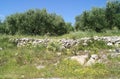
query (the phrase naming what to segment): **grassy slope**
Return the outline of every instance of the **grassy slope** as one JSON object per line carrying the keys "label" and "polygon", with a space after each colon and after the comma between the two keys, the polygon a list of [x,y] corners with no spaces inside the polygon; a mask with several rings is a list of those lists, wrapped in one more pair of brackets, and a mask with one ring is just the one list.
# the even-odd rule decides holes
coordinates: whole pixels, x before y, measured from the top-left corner
{"label": "grassy slope", "polygon": [[[108,31],[107,33],[103,33],[85,32],[77,32],[68,34],[58,37],[50,37],[46,36],[42,37],[38,36],[20,36],[16,35],[16,36],[5,35],[1,35],[0,40],[0,47],[4,48],[2,49],[4,50],[0,51],[0,79],[10,78],[12,79],[25,78],[35,78],[48,77],[46,78],[55,77],[60,77],[68,79],[68,77],[71,79],[77,79],[81,78],[81,79],[85,78],[91,79],[96,78],[94,79],[105,78],[120,78],[119,73],[120,75],[120,68],[119,64],[116,63],[120,61],[120,58],[116,58],[114,59],[110,58],[111,62],[107,65],[101,64],[96,64],[91,67],[83,67],[79,65],[76,61],[66,60],[65,59],[65,58],[73,55],[75,55],[71,52],[75,50],[79,51],[79,48],[83,47],[81,46],[75,47],[67,50],[61,51],[58,50],[59,46],[57,43],[51,44],[48,47],[50,48],[46,48],[46,47],[42,45],[37,47],[27,47],[17,48],[15,44],[13,42],[9,42],[9,38],[19,38],[23,37],[46,38],[51,38],[55,39],[64,38],[72,38],[74,39],[87,36],[87,37],[94,36],[109,36],[120,35],[120,32],[112,31]],[[97,47],[101,47],[103,46],[98,44],[100,43],[95,43],[96,46],[92,49],[91,50],[96,53],[98,53],[99,52],[95,50],[100,48],[95,48]],[[37,65],[45,66],[45,68],[41,69],[37,69],[36,66],[39,66]],[[57,66],[53,65],[59,61],[60,62]],[[57,55],[59,54],[56,54],[61,52],[63,54],[60,56]],[[106,50],[110,48],[106,46]],[[91,48],[92,44],[88,47]],[[82,48],[83,50],[87,48]]]}
{"label": "grassy slope", "polygon": [[26,35],[13,35],[15,36],[8,35],[4,35],[0,34],[1,38],[5,36],[6,38],[6,36],[10,38],[25,38],[23,37],[32,38],[51,38],[55,39],[64,38],[70,38],[75,39],[84,37],[88,37],[99,36],[120,36],[120,31],[118,30],[109,30],[104,33],[97,33],[93,31],[91,32],[85,31],[87,32],[79,31],[75,32],[71,32],[71,33],[60,36],[45,36],[47,35],[43,36],[35,35],[37,36],[32,36],[28,35],[30,36]]}

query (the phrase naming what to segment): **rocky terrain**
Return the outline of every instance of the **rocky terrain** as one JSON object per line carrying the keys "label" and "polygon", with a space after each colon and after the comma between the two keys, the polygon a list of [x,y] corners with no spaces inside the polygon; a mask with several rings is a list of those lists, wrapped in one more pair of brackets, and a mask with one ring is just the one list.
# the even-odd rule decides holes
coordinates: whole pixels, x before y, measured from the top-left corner
{"label": "rocky terrain", "polygon": [[[120,66],[120,37],[118,36],[106,36],[100,37],[97,36],[93,37],[86,37],[77,39],[63,38],[41,38],[43,39],[30,37],[28,38],[21,38],[13,37],[15,38],[9,37],[2,37],[0,40],[0,70],[1,70],[0,74],[5,74],[1,78],[5,77],[5,78],[10,78],[14,77],[10,75],[14,75],[15,79],[18,78],[23,78],[27,79],[32,78],[54,78],[71,77],[77,77],[75,76],[86,78],[86,74],[87,74],[87,78],[89,79],[90,76],[92,76],[91,79],[93,79],[93,77],[95,77],[94,79],[97,79],[97,77],[102,78],[100,77],[109,78],[119,78],[120,76],[119,77],[120,70],[119,72]],[[7,77],[6,76],[8,73]],[[80,78],[75,78],[78,79]]]}
{"label": "rocky terrain", "polygon": [[[96,40],[99,41],[103,41],[107,44],[106,45],[110,46],[114,46],[116,48],[114,49],[110,49],[106,51],[110,53],[104,54],[106,53],[93,54],[89,54],[89,52],[85,53],[84,54],[70,57],[70,59],[78,61],[81,65],[87,66],[91,66],[92,64],[99,63],[107,63],[109,62],[108,57],[109,56],[113,57],[111,58],[118,57],[120,56],[120,47],[119,49],[120,41],[120,37],[116,36],[112,36],[100,37],[96,36],[94,37],[88,37],[77,39],[40,39],[30,38],[26,38],[14,39],[14,41],[17,45],[17,47],[29,46],[31,45],[35,47],[35,46],[40,45],[41,45],[41,44],[46,46],[47,47],[49,43],[51,43],[55,42],[60,45],[60,48],[65,49],[69,49],[76,45],[80,44],[79,43],[85,46],[89,45],[86,43],[91,42],[94,40],[95,42]],[[0,49],[1,51],[2,49],[2,48]],[[58,54],[61,55],[61,54],[62,53]],[[89,51],[88,49],[87,51]]]}
{"label": "rocky terrain", "polygon": [[108,46],[113,45],[117,47],[120,45],[120,37],[116,36],[112,36],[100,37],[97,36],[93,37],[88,37],[77,39],[46,39],[48,38],[44,39],[41,39],[27,38],[14,39],[14,40],[17,44],[18,47],[23,46],[30,45],[28,44],[35,46],[35,45],[44,44],[45,45],[51,42],[57,42],[62,44],[62,46],[65,46],[63,47],[68,48],[78,44],[79,44],[81,41],[83,45],[87,45],[87,42],[90,41],[95,40],[99,40],[97,41],[101,40],[105,42],[106,42],[106,43]]}

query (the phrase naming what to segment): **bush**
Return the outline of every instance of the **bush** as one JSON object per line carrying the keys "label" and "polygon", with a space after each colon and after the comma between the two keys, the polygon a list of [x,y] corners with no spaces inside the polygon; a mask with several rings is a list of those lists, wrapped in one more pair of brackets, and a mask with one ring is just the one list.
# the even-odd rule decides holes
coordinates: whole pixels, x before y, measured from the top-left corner
{"label": "bush", "polygon": [[[14,34],[19,34],[34,35],[62,35],[66,33],[70,30],[72,29],[70,28],[73,26],[66,26],[66,25],[62,17],[58,15],[52,13],[50,14],[45,10],[47,9],[41,9],[43,10],[35,9],[37,10],[30,9],[32,10],[29,10],[23,13],[19,13],[13,14],[7,17],[5,21],[6,28],[9,32],[9,34],[16,35]],[[70,29],[68,29],[69,27]]]}

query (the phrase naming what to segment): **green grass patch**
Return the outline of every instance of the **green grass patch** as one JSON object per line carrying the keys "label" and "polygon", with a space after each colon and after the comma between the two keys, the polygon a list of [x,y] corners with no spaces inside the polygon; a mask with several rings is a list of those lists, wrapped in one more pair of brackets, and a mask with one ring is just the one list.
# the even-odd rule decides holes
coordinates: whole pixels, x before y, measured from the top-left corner
{"label": "green grass patch", "polygon": [[[120,67],[118,61],[119,63],[120,59],[119,57],[115,58],[109,58],[110,61],[107,65],[98,63],[90,67],[85,67],[81,66],[78,62],[71,60],[65,58],[67,58],[74,55],[81,50],[90,50],[92,54],[93,53],[99,53],[99,50],[102,50],[111,49],[115,47],[107,46],[105,42],[101,41],[96,41],[90,42],[89,41],[87,46],[82,45],[82,43],[76,46],[74,46],[69,49],[60,50],[60,44],[56,42],[51,43],[46,46],[41,44],[35,47],[31,46],[21,47],[16,47],[16,45],[11,39],[25,37],[23,36],[15,36],[1,35],[0,40],[0,47],[4,49],[0,51],[0,79],[7,79],[5,78],[12,79],[16,79],[21,78],[25,79],[36,78],[54,78],[52,77],[71,79],[89,79],[112,78],[120,78],[119,73],[120,75]],[[56,40],[57,39],[65,37],[74,38],[72,39],[80,38],[86,36],[88,33],[83,32],[75,32],[75,33],[70,34],[58,37],[55,37]],[[36,64],[37,66],[41,65],[45,66],[45,68],[39,69],[36,68]],[[32,37],[39,38],[39,36],[27,36],[31,38]],[[87,36],[98,35],[100,34],[96,34],[92,33],[94,34],[90,34]],[[58,55],[58,53],[61,53],[61,55]],[[54,37],[50,37],[50,38],[54,38]],[[57,65],[54,64],[58,63],[57,64]],[[71,37],[72,36],[74,37]]]}

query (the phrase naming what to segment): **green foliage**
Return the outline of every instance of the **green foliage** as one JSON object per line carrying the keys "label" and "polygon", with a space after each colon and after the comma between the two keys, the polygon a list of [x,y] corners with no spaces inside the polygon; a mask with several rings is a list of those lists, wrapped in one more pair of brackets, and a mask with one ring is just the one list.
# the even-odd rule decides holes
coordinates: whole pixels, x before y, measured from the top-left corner
{"label": "green foliage", "polygon": [[74,28],[71,23],[66,23],[62,17],[53,13],[49,13],[45,10],[47,9],[38,10],[40,9],[31,9],[23,13],[19,13],[13,14],[7,17],[3,23],[0,22],[0,33],[3,33],[15,35],[15,34],[22,35],[20,34],[29,35],[47,35],[49,36],[54,35],[54,36],[58,35],[62,35],[70,32],[76,30],[88,31],[93,32],[91,31],[100,32],[107,32],[109,30],[113,30],[115,27],[119,29],[118,30],[120,29],[120,6],[120,1],[118,0],[114,0],[112,1],[108,1],[105,8],[97,8],[95,7],[93,8],[89,11],[85,11],[80,15],[76,16],[75,21],[76,19],[75,26]]}
{"label": "green foliage", "polygon": [[7,17],[5,21],[6,28],[9,32],[9,34],[20,34],[35,35],[60,35],[64,34],[70,31],[71,31],[72,26],[68,24],[65,23],[62,17],[52,13],[50,14],[45,10],[47,9],[43,9],[41,10],[37,9],[35,10],[31,9],[23,13],[19,13],[13,14]]}
{"label": "green foliage", "polygon": [[57,42],[54,42],[50,43],[47,47],[48,50],[53,52],[60,51],[60,44]]}
{"label": "green foliage", "polygon": [[16,46],[16,44],[12,41],[11,41],[9,37],[4,37],[0,38],[0,47],[2,47],[4,49],[8,48],[12,48]]}
{"label": "green foliage", "polygon": [[112,55],[110,55],[109,54],[108,59],[115,62],[119,62],[120,60],[120,56],[114,58],[110,56]]}
{"label": "green foliage", "polygon": [[101,8],[92,8],[92,10],[90,11],[84,11],[83,14],[80,15],[76,17],[76,24],[75,22],[76,25],[75,26],[77,30],[89,31],[93,31],[100,32],[106,28],[105,12],[105,10]]}
{"label": "green foliage", "polygon": [[100,41],[92,39],[90,40],[92,41],[88,41],[88,46],[87,44],[88,48],[89,49],[93,50],[91,49],[95,50],[93,49],[96,48],[100,50],[101,49],[108,49],[112,48],[112,46],[108,46],[104,41],[98,40]]}
{"label": "green foliage", "polygon": [[120,18],[119,19],[120,11],[120,6],[119,8],[120,4],[119,0],[115,0],[115,1],[108,2],[106,6],[106,12],[105,12],[107,23],[108,21],[108,27],[111,29],[115,27],[115,26],[120,27],[119,22],[118,18],[119,20]]}
{"label": "green foliage", "polygon": [[104,8],[91,8],[93,9],[89,11],[85,11],[80,15],[76,16],[76,21],[75,26],[76,30],[91,31],[102,32],[106,32],[106,30],[113,29],[115,27],[120,28],[119,22],[120,20],[119,15],[120,17],[120,9],[119,5],[120,7],[120,2],[117,0],[113,1],[111,1],[107,2],[106,7]]}
{"label": "green foliage", "polygon": [[74,30],[74,28],[71,23],[67,23],[65,24],[67,31],[67,33],[73,32]]}
{"label": "green foliage", "polygon": [[2,34],[6,32],[4,23],[0,21],[0,33]]}
{"label": "green foliage", "polygon": [[91,54],[92,53],[99,53],[100,50],[112,49],[113,47],[112,46],[108,46],[105,42],[100,40],[98,41],[99,40],[89,39],[91,40],[86,42],[87,45],[84,45],[82,40],[78,45],[77,45],[70,48],[70,49],[72,52],[72,53],[76,55],[76,52],[77,54],[79,50],[80,51],[89,50]]}
{"label": "green foliage", "polygon": [[63,60],[57,65],[55,73],[56,71],[57,75],[59,75],[61,77],[66,77],[70,78],[73,77],[78,78],[82,78],[86,77],[84,78],[90,77],[94,78],[94,77],[98,78],[96,77],[100,77],[108,74],[109,72],[105,66],[104,64],[98,64],[98,63],[94,65],[91,67],[82,67],[81,64],[80,66],[78,62],[71,60],[67,59],[69,60],[65,59],[67,60]]}

